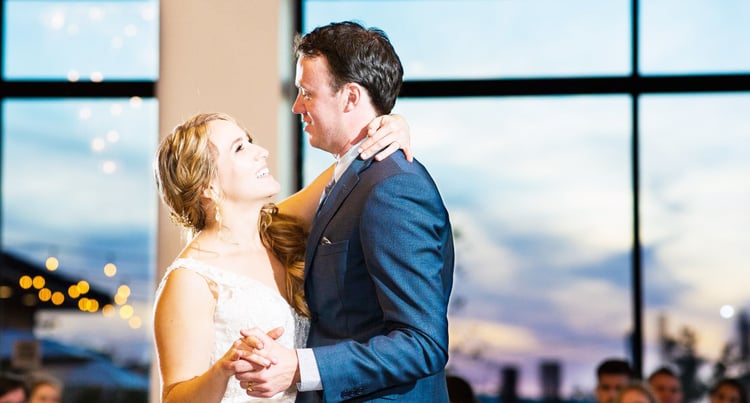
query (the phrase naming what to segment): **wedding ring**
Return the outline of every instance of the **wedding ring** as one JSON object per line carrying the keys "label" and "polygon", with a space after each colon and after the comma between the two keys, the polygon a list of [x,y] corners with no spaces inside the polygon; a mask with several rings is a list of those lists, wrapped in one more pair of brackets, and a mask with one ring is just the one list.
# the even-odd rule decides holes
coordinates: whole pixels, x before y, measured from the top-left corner
{"label": "wedding ring", "polygon": [[248,392],[252,392],[253,391],[252,384],[253,383],[248,383],[248,385],[246,389]]}

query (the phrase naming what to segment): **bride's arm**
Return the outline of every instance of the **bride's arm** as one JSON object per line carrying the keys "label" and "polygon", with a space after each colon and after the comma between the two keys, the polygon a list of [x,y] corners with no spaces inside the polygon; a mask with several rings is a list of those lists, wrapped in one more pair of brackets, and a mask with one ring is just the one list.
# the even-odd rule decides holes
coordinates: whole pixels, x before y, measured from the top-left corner
{"label": "bride's arm", "polygon": [[[206,402],[220,402],[232,377],[238,372],[246,371],[251,364],[244,360],[249,358],[239,348],[240,341],[230,347],[224,356],[215,363],[209,366],[210,358],[213,352],[214,336],[213,310],[215,306],[215,300],[204,278],[198,274],[185,269],[178,269],[170,272],[163,288],[157,297],[154,319],[154,332],[157,351],[157,359],[162,381],[161,401],[166,403],[191,401]],[[261,357],[254,357],[256,362],[261,361]]]}
{"label": "bride's arm", "polygon": [[280,212],[299,217],[304,221],[306,229],[308,231],[312,222],[320,200],[320,198],[326,185],[332,177],[335,164],[332,164],[317,177],[308,185],[292,195],[277,204]]}

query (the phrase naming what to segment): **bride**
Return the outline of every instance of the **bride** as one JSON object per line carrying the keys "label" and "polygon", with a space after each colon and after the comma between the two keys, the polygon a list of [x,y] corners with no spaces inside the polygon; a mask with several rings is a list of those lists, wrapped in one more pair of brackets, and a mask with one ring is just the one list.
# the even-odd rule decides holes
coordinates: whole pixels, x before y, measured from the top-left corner
{"label": "bride", "polygon": [[[156,180],[162,201],[169,207],[172,220],[190,230],[193,237],[166,271],[157,289],[154,317],[155,340],[161,379],[161,397],[164,402],[244,402],[253,401],[236,381],[230,382],[235,373],[248,370],[251,362],[268,366],[268,359],[255,353],[240,340],[240,329],[254,327],[269,330],[281,326],[285,330],[279,342],[290,348],[304,346],[309,324],[308,313],[303,294],[303,268],[307,233],[324,186],[331,176],[332,167],[325,171],[310,185],[276,205],[268,201],[280,191],[280,186],[270,173],[266,162],[268,151],[253,143],[250,134],[227,114],[212,113],[196,115],[175,128],[160,144],[155,163]],[[405,151],[409,156],[408,128],[400,116],[390,115],[376,118],[370,125],[372,136],[362,145],[366,153],[382,148],[379,144],[391,144],[375,158],[381,159],[398,149],[398,144],[406,144]],[[294,402],[297,389],[289,388],[269,400]]]}

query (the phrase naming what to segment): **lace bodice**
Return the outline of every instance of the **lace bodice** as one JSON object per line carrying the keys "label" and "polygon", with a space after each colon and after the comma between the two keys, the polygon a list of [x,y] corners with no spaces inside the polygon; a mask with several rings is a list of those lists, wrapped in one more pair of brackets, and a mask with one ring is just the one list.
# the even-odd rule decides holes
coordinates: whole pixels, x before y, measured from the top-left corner
{"label": "lace bodice", "polygon": [[[248,277],[215,268],[196,259],[176,259],[167,269],[157,291],[158,296],[171,271],[180,268],[189,269],[203,276],[213,291],[218,295],[214,317],[215,343],[211,359],[211,365],[224,355],[231,345],[240,335],[240,329],[257,327],[266,331],[276,327],[284,327],[284,333],[277,341],[288,348],[300,348],[305,346],[310,321],[300,315],[275,291],[260,282]],[[229,382],[222,402],[233,403],[259,401],[263,400],[249,397],[233,377]],[[290,389],[267,400],[289,402],[294,402],[296,395],[296,387],[292,386]]]}

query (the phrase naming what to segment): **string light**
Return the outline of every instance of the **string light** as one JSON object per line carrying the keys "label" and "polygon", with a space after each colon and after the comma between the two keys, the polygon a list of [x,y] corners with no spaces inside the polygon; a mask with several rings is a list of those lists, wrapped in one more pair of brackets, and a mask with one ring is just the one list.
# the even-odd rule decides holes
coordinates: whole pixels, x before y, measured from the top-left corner
{"label": "string light", "polygon": [[65,297],[63,293],[59,291],[55,291],[51,296],[51,300],[53,304],[57,306],[61,305],[64,301]]}
{"label": "string light", "polygon": [[130,305],[124,305],[119,309],[119,314],[122,319],[128,319],[133,315],[134,311],[133,307]]}
{"label": "string light", "polygon": [[85,294],[89,292],[90,288],[90,286],[88,282],[84,280],[82,280],[77,283],[77,287],[80,293],[81,294]]}
{"label": "string light", "polygon": [[46,259],[45,264],[46,268],[50,271],[54,271],[58,269],[59,265],[59,263],[58,259],[52,256],[51,256]]}
{"label": "string light", "polygon": [[115,307],[113,305],[109,304],[105,304],[102,308],[102,314],[106,317],[111,317],[115,315],[116,311]]}
{"label": "string light", "polygon": [[22,289],[28,289],[33,285],[33,281],[31,277],[27,275],[23,275],[19,280],[19,284]]}
{"label": "string light", "polygon": [[38,291],[38,297],[40,301],[44,302],[49,301],[52,295],[52,293],[50,289],[47,288],[43,288]]}
{"label": "string light", "polygon": [[75,298],[74,299],[79,297],[81,293],[77,285],[71,285],[68,289],[68,294],[71,298]]}
{"label": "string light", "polygon": [[105,276],[110,277],[110,278],[116,275],[117,271],[117,266],[113,263],[110,262],[105,264],[103,270]]}
{"label": "string light", "polygon": [[132,316],[128,321],[129,326],[133,329],[139,329],[142,325],[142,319],[138,316]]}
{"label": "string light", "polygon": [[37,289],[42,289],[44,286],[46,282],[46,280],[40,275],[38,275],[33,278],[32,285]]}

